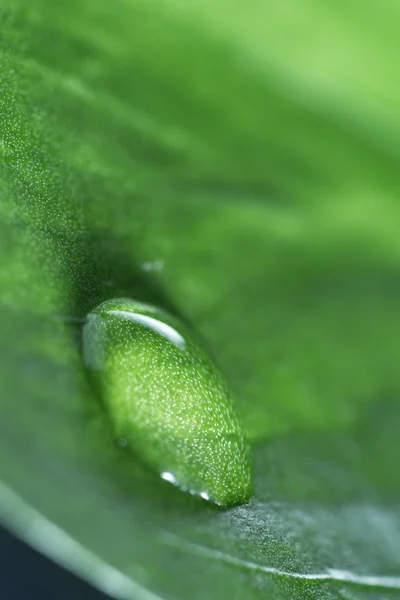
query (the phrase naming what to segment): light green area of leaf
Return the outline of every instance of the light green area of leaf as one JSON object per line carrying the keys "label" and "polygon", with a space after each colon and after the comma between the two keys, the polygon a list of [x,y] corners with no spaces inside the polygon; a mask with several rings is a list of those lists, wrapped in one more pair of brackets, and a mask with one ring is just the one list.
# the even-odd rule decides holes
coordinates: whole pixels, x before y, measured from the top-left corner
{"label": "light green area of leaf", "polygon": [[[72,0],[62,3],[3,1],[0,6],[0,230],[0,339],[2,391],[0,409],[0,510],[4,520],[32,543],[119,597],[146,598],[146,589],[160,598],[194,600],[233,598],[390,600],[400,596],[400,472],[398,468],[400,413],[400,313],[399,172],[400,88],[397,72],[399,9],[396,2],[337,2],[329,6],[318,0],[295,3],[190,2]],[[188,497],[147,471],[138,460],[117,446],[81,363],[79,319],[98,303],[112,297],[130,297],[166,308],[194,326],[234,391],[254,457],[255,493],[249,505],[222,512]]]}

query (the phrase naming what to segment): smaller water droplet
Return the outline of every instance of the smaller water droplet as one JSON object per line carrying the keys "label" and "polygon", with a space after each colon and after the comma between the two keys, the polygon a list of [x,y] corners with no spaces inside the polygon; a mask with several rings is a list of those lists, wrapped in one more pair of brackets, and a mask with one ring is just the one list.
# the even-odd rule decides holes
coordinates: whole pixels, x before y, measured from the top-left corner
{"label": "smaller water droplet", "polygon": [[155,259],[157,260],[150,261],[146,261],[142,263],[142,270],[149,272],[153,271],[157,271],[157,272],[161,271],[164,267],[164,261],[161,259]]}

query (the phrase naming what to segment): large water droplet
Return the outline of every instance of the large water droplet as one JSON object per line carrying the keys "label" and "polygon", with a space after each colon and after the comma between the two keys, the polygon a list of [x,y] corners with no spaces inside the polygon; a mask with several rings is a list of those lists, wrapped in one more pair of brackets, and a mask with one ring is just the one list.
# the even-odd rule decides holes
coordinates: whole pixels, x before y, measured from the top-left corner
{"label": "large water droplet", "polygon": [[242,430],[230,397],[218,371],[200,347],[191,337],[181,322],[164,311],[127,299],[118,299],[103,302],[90,313],[83,330],[84,360],[96,377],[102,397],[112,421],[117,438],[140,454],[147,464],[156,469],[164,479],[191,493],[224,506],[246,502],[250,496],[251,486],[250,461]]}

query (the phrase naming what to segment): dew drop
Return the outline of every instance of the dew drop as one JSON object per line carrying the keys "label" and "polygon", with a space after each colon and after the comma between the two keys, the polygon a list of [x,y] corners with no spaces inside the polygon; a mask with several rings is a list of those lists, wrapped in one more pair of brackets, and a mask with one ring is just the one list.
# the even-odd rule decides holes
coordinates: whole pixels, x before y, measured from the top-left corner
{"label": "dew drop", "polygon": [[111,420],[117,438],[134,451],[165,480],[188,492],[223,506],[229,506],[246,502],[251,494],[251,474],[249,454],[241,427],[228,391],[217,369],[180,321],[163,310],[127,299],[114,299],[100,304],[89,314],[83,330],[83,347],[84,361],[94,376]]}

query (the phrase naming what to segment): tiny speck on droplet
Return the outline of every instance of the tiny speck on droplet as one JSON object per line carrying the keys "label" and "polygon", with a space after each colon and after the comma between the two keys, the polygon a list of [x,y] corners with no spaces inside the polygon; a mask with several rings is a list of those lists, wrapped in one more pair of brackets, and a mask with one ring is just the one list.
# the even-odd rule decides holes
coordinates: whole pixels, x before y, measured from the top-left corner
{"label": "tiny speck on droplet", "polygon": [[174,484],[176,483],[176,479],[172,473],[168,472],[165,472],[161,473],[162,480],[163,479]]}
{"label": "tiny speck on droplet", "polygon": [[124,447],[126,447],[128,443],[128,440],[126,438],[122,437],[123,438],[118,438],[117,442],[119,446]]}

